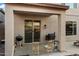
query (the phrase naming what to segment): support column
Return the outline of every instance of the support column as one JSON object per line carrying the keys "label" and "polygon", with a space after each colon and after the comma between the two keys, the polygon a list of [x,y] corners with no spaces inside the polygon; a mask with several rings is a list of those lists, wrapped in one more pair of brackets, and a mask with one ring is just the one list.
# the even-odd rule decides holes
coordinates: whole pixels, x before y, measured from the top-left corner
{"label": "support column", "polygon": [[10,5],[9,7],[6,3],[5,10],[5,55],[8,56],[12,56],[14,53],[14,16],[13,18],[14,14],[13,16],[13,10],[10,9]]}
{"label": "support column", "polygon": [[65,20],[64,16],[66,16],[64,14],[60,14],[59,16],[58,14],[58,33],[59,45],[59,49],[61,52],[65,51]]}

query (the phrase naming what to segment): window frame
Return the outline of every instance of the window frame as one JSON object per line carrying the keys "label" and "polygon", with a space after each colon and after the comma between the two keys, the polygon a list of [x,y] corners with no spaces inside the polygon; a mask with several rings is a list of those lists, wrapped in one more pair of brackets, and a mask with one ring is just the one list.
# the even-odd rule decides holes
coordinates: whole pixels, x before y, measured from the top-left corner
{"label": "window frame", "polygon": [[[77,22],[75,21],[66,21],[66,36],[77,35]],[[69,24],[67,23],[70,22]],[[71,27],[71,28],[70,29],[70,27]],[[69,32],[70,32],[70,33],[69,34]]]}

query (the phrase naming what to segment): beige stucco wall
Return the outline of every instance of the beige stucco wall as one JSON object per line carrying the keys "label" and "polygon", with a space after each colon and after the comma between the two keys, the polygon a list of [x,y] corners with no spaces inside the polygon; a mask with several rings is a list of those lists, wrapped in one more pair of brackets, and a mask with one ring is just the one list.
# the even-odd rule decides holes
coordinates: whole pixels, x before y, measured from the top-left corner
{"label": "beige stucco wall", "polygon": [[79,8],[74,8],[72,9],[68,9],[66,12],[66,14],[71,15],[79,15],[78,13],[79,13],[78,9],[79,11]]}
{"label": "beige stucco wall", "polygon": [[[48,8],[38,7],[25,5],[23,4],[6,4],[5,9],[5,55],[13,55],[14,53],[14,43],[15,35],[17,35],[17,33],[22,33],[20,34],[24,36],[24,31],[23,33],[24,29],[24,24],[23,20],[25,19],[29,19],[30,18],[36,20],[34,19],[38,20],[37,19],[39,20],[40,19],[42,24],[41,27],[41,42],[44,42],[44,37],[46,34],[47,33],[54,32],[55,31],[57,36],[56,39],[58,39],[60,43],[59,45],[60,49],[60,51],[64,51],[64,47],[65,37],[65,29],[64,24],[65,26],[64,19],[64,15],[65,11],[63,10],[53,9],[55,8],[52,9],[51,7],[50,9]],[[23,16],[15,14],[14,15],[14,10],[18,11],[31,12],[39,12],[43,14],[44,13],[52,13],[52,16],[48,17],[42,17],[36,16],[38,17],[34,16],[29,16],[23,15]],[[43,29],[43,25],[46,24],[47,24],[47,29]],[[57,14],[59,16],[57,17],[58,16],[53,16],[53,14]],[[39,16],[39,13],[38,14]]]}
{"label": "beige stucco wall", "polygon": [[66,14],[65,21],[76,21],[77,23],[77,35],[66,36],[66,40],[69,41],[73,42],[77,40],[79,40],[79,9],[77,8],[75,9],[70,9],[66,11]]}
{"label": "beige stucco wall", "polygon": [[[42,24],[43,24],[42,27],[44,24],[47,24],[47,27],[48,29],[43,29],[43,27],[41,29],[42,29],[42,34],[41,34],[41,42],[44,42],[44,40],[45,38],[44,38],[47,33],[56,32],[56,39],[58,39],[58,17],[54,15],[52,15],[52,16],[48,17],[48,19],[47,20],[45,19],[45,20],[42,20]],[[79,9],[70,9],[66,11],[66,14],[65,14],[65,23],[66,23],[66,21],[76,21],[77,22],[77,35],[71,35],[71,36],[67,36],[65,35],[66,40],[68,42],[70,41],[70,42],[74,42],[74,41],[79,40]],[[50,19],[48,20],[48,19]],[[51,26],[52,25],[52,26]]]}
{"label": "beige stucco wall", "polygon": [[[41,42],[45,42],[45,35],[49,34],[47,33],[51,33],[55,32],[56,34],[56,39],[58,39],[58,19],[57,15],[47,16],[36,16],[30,15],[32,16],[28,15],[15,14],[14,17],[14,31],[15,35],[14,33],[15,37],[19,34],[23,36],[23,38],[25,38],[24,35],[25,35],[24,30],[25,29],[24,26],[24,20],[30,20],[28,19],[35,20],[40,20],[41,22],[41,30],[40,35],[41,33],[40,40]],[[44,27],[45,23],[47,26],[47,28],[45,30]],[[23,39],[23,41],[24,41],[24,40]]]}
{"label": "beige stucco wall", "polygon": [[14,17],[12,8],[9,6],[5,5],[5,55],[10,55],[11,57],[14,53]]}
{"label": "beige stucco wall", "polygon": [[[53,9],[52,11],[52,8],[47,8],[39,7],[37,6],[38,7],[34,6],[30,5],[32,6],[25,4],[9,4],[7,5],[13,9],[13,10],[20,11],[33,12],[48,13],[59,14],[65,13],[63,12],[66,12],[59,9]],[[27,8],[26,9],[26,7],[27,7]]]}

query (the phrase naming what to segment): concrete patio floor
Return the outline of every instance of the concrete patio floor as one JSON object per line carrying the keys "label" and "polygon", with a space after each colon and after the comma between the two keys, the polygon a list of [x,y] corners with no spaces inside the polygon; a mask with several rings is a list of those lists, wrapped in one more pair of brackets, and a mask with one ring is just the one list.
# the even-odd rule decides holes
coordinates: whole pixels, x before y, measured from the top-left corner
{"label": "concrete patio floor", "polygon": [[65,47],[65,51],[63,52],[55,52],[48,54],[42,55],[45,56],[64,56],[76,54],[79,54],[79,47],[74,46],[73,43],[75,41],[70,41],[68,42],[67,40]]}
{"label": "concrete patio floor", "polygon": [[[57,52],[47,53],[42,51],[42,53],[38,56],[65,56],[75,54],[79,54],[79,47],[73,46],[73,42],[75,41],[73,41],[68,42],[67,40],[65,47],[65,51],[63,52]],[[32,48],[31,44],[29,45],[25,44],[27,45],[23,45],[25,46],[21,48],[17,47],[19,48],[15,48],[15,54],[14,55],[16,56],[27,55],[27,54],[32,55],[32,50],[31,46]]]}

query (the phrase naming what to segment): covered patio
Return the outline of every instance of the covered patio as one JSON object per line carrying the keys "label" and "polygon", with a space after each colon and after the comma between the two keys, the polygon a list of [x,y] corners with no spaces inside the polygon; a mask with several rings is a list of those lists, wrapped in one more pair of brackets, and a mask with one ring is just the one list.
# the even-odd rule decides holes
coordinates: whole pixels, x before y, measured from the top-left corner
{"label": "covered patio", "polygon": [[[32,54],[33,50],[33,43],[36,44],[34,43],[39,42],[39,48],[38,46],[39,52],[40,55],[48,53],[45,50],[47,49],[43,47],[47,45],[47,40],[46,42],[45,37],[47,34],[55,32],[56,38],[54,39],[59,41],[59,45],[58,47],[60,52],[66,51],[65,50],[65,45],[64,47],[65,43],[65,21],[64,16],[65,18],[65,12],[68,8],[68,6],[59,5],[53,4],[6,4],[5,19],[5,55],[28,55],[26,54],[34,55]],[[16,47],[15,49],[15,37],[20,34],[23,38],[22,42],[23,46],[24,47]],[[32,28],[30,29],[34,30],[32,31],[31,39],[28,40],[26,39],[27,37],[26,33],[28,33],[24,30],[28,28],[27,27],[25,28],[25,27],[28,22],[28,24],[31,23],[32,25],[31,24]],[[37,30],[37,27],[38,27],[40,31],[38,32],[40,33],[38,37],[39,37],[39,39],[35,39],[35,32],[32,32],[35,31],[36,28]],[[38,26],[34,25],[35,24],[40,24],[39,26],[37,25]],[[52,45],[53,45],[53,40],[51,44]],[[52,52],[53,54],[53,49]],[[54,46],[50,46],[52,47]],[[42,51],[41,49],[42,49],[43,49]],[[41,51],[40,53],[40,49]],[[29,41],[30,40],[32,41]]]}

